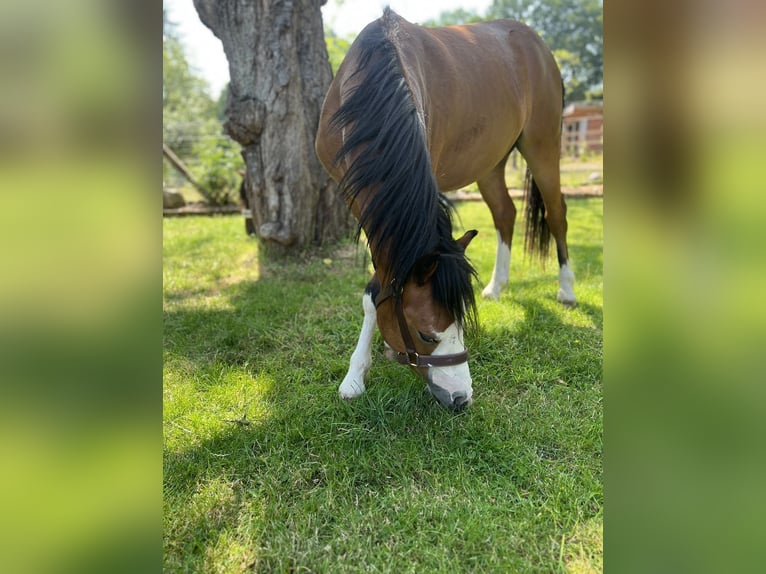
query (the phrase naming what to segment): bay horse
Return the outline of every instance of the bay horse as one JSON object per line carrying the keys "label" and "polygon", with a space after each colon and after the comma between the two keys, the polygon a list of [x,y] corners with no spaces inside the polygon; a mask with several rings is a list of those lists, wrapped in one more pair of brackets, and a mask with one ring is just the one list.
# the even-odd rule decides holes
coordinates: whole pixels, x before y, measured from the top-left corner
{"label": "bay horse", "polygon": [[490,208],[497,234],[497,252],[492,276],[482,295],[496,300],[508,281],[511,245],[517,211],[505,185],[505,164],[512,150],[516,147],[527,161],[527,197],[526,248],[545,255],[551,234],[556,242],[559,267],[559,302],[575,305],[574,276],[568,264],[566,208],[560,189],[559,167],[563,90],[560,71],[549,49],[532,29],[512,19],[436,28],[416,26],[386,8],[381,18],[367,25],[355,40],[326,93],[316,139],[316,152],[324,167],[337,182],[352,213],[367,237],[375,272],[363,295],[364,318],[359,340],[338,393],[344,398],[358,397],[365,391],[365,378],[371,364],[371,346],[376,324],[391,356],[418,371],[443,407],[459,410],[471,404],[473,391],[463,336],[465,326],[476,321],[472,279],[477,275],[464,253],[476,230],[453,239],[451,207],[441,191],[455,190],[476,181],[481,195]]}

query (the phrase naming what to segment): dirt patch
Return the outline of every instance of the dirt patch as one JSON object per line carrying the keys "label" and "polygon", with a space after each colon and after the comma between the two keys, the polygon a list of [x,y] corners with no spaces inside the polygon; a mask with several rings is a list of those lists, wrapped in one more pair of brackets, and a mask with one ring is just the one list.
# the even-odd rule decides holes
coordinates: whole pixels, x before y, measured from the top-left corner
{"label": "dirt patch", "polygon": [[[202,202],[195,202],[176,209],[163,208],[163,217],[177,217],[197,215],[242,215],[242,208],[236,205],[216,206],[210,206]],[[603,197],[603,184],[590,185],[573,187],[562,187],[562,194],[568,198],[580,198]],[[456,202],[463,201],[482,201],[480,193],[476,191],[459,190],[454,192],[449,192],[445,194],[449,199]],[[523,189],[508,189],[509,195],[515,199],[522,199],[524,195]]]}
{"label": "dirt patch", "polygon": [[[568,198],[580,198],[603,197],[603,184],[596,184],[592,185],[571,187],[562,187],[562,194]],[[479,192],[474,191],[459,190],[454,192],[449,192],[444,195],[453,201],[478,201],[483,200]],[[508,192],[512,199],[522,199],[524,196],[524,190],[520,189],[509,189]]]}
{"label": "dirt patch", "polygon": [[211,215],[222,214],[226,215],[241,214],[242,208],[237,205],[213,206],[208,205],[202,202],[196,202],[187,204],[181,207],[172,209],[163,208],[163,216],[168,217],[174,217],[196,215]]}

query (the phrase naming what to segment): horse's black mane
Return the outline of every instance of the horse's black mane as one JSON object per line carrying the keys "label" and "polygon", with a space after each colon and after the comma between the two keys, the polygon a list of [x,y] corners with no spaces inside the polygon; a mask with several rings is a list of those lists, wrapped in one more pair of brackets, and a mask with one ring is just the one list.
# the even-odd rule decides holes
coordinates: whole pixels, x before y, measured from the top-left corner
{"label": "horse's black mane", "polygon": [[448,309],[459,324],[474,318],[475,304],[471,278],[477,274],[452,236],[452,206],[439,189],[433,175],[423,127],[416,107],[403,73],[396,47],[392,41],[398,17],[387,8],[382,18],[366,28],[356,40],[360,52],[358,65],[352,79],[359,82],[332,118],[334,129],[345,129],[343,144],[337,155],[336,162],[342,162],[351,152],[358,153],[339,184],[347,201],[355,199],[364,190],[374,190],[364,197],[357,238],[363,228],[373,253],[389,253],[390,276],[383,278],[384,282],[394,281],[396,286],[403,286],[419,258],[435,251],[441,255],[432,283],[434,299]]}

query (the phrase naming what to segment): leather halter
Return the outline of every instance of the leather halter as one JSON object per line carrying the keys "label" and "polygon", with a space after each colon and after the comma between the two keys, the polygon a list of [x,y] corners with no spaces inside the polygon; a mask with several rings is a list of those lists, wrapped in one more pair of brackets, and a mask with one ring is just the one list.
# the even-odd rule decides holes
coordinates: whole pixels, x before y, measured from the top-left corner
{"label": "leather halter", "polygon": [[401,364],[416,367],[441,367],[458,365],[467,361],[468,355],[467,348],[458,353],[439,355],[422,355],[417,352],[404,315],[402,300],[403,287],[395,287],[395,279],[392,283],[379,293],[375,302],[376,309],[389,298],[393,298],[397,318],[401,335],[405,345],[406,352],[396,352],[396,360]]}

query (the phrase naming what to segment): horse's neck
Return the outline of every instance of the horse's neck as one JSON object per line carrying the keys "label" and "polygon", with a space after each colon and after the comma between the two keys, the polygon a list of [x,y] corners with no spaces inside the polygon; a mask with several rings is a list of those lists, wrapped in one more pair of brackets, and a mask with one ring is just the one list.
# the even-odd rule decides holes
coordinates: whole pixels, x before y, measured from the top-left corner
{"label": "horse's neck", "polygon": [[375,274],[381,286],[388,285],[394,278],[401,282],[404,278],[395,278],[393,275],[394,272],[393,267],[390,262],[391,261],[385,249],[378,249],[377,252],[371,253]]}

